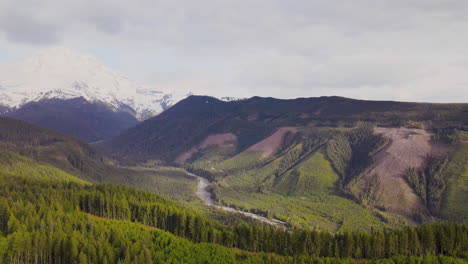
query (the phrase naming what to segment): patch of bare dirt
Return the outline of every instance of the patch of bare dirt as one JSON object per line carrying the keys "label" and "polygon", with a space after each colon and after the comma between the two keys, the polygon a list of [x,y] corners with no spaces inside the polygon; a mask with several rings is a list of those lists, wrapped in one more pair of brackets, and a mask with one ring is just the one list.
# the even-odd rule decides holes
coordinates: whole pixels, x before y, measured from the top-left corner
{"label": "patch of bare dirt", "polygon": [[249,148],[248,150],[259,152],[263,152],[262,158],[264,159],[267,158],[271,157],[278,149],[281,145],[282,144],[284,139],[284,135],[288,132],[295,133],[293,134],[297,133],[298,129],[299,128],[293,127],[282,127],[277,130],[277,131],[267,138],[257,143]]}
{"label": "patch of bare dirt", "polygon": [[448,147],[439,143],[435,143],[431,141],[432,134],[423,129],[395,128],[391,128],[375,127],[375,133],[380,134],[389,139],[389,143],[380,151],[374,155],[375,162],[374,165],[362,178],[359,183],[360,190],[364,192],[369,188],[369,184],[373,175],[377,173],[378,177],[379,187],[378,204],[385,207],[389,211],[410,217],[415,215],[422,208],[423,203],[419,196],[417,196],[405,180],[402,175],[405,170],[410,167],[419,168],[424,165],[428,154],[439,154],[447,151]]}
{"label": "patch of bare dirt", "polygon": [[204,139],[201,143],[195,146],[181,154],[176,158],[175,163],[181,165],[185,164],[195,153],[212,146],[233,147],[237,140],[237,136],[232,133],[224,133],[222,134],[214,134],[210,135]]}

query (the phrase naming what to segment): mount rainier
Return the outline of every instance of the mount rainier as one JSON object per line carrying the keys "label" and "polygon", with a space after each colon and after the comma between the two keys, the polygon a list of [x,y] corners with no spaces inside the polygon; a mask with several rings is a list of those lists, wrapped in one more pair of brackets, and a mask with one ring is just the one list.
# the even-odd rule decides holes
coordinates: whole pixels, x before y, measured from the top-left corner
{"label": "mount rainier", "polygon": [[140,120],[156,115],[187,95],[176,96],[149,88],[138,84],[101,63],[95,57],[78,53],[62,47],[54,47],[42,51],[17,64],[2,66],[0,70],[0,111],[5,111],[17,109],[30,102],[35,102],[48,99],[62,99],[83,98],[91,103],[103,103],[114,111],[124,111],[128,112]]}

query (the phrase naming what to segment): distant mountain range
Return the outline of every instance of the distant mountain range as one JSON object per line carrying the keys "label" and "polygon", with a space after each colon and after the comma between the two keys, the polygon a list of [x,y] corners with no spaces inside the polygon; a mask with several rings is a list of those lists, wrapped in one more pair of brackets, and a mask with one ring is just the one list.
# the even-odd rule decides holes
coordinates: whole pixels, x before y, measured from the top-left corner
{"label": "distant mountain range", "polygon": [[121,131],[134,125],[139,121],[157,115],[178,101],[186,96],[167,93],[140,85],[101,63],[95,57],[78,53],[62,47],[54,47],[42,51],[19,63],[0,67],[0,115],[7,116],[27,121],[38,125],[74,135],[89,141],[97,141],[118,135]]}

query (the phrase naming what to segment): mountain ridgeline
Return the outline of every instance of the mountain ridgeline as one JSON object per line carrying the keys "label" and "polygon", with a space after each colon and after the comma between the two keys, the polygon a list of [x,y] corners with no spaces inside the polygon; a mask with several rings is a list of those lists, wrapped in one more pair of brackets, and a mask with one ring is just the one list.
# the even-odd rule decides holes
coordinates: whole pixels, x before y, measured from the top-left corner
{"label": "mountain ridgeline", "polygon": [[[454,219],[451,209],[444,212],[443,208],[452,208],[450,193],[457,189],[457,197],[465,192],[451,185],[463,177],[465,151],[453,146],[466,144],[464,138],[468,130],[468,104],[440,104],[357,100],[339,97],[302,98],[290,100],[254,97],[246,100],[225,102],[211,97],[201,96],[191,96],[159,115],[143,122],[110,140],[98,145],[99,150],[125,164],[161,164],[182,166],[211,180],[213,193],[218,203],[247,211],[261,212],[300,227],[314,226],[332,231],[378,226],[382,223],[393,225],[422,223],[435,218]],[[468,208],[464,208],[457,219],[463,222],[468,221]],[[460,161],[456,175],[448,174],[446,170]],[[322,197],[315,207],[301,198],[315,199]],[[422,176],[413,176],[409,170],[429,171]],[[366,219],[358,216],[371,212]],[[291,203],[295,203],[297,208],[287,207]],[[276,207],[270,202],[278,199]],[[416,180],[424,176],[424,183]],[[454,155],[463,160],[454,161]]]}
{"label": "mountain ridgeline", "polygon": [[439,104],[384,101],[367,101],[336,97],[302,98],[289,100],[255,97],[245,100],[225,102],[212,97],[200,96],[189,96],[161,114],[146,121],[126,131],[121,135],[103,145],[115,157],[123,161],[134,162],[143,162],[149,160],[160,160],[171,163],[183,152],[194,145],[201,143],[208,135],[222,133],[234,133],[238,141],[236,146],[238,153],[271,134],[279,127],[291,126],[295,127],[313,125],[320,127],[352,127],[361,122],[369,122],[382,126],[403,126],[407,121],[431,122],[431,129],[437,131],[440,137],[444,137],[444,131],[455,128],[467,130],[468,116],[468,104]]}

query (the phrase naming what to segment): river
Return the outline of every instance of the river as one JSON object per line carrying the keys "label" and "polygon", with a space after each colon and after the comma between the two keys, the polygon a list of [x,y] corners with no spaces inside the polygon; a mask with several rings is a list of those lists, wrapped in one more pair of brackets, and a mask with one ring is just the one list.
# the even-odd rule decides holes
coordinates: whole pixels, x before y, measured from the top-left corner
{"label": "river", "polygon": [[216,205],[211,192],[209,191],[209,187],[210,183],[207,179],[189,172],[186,173],[190,176],[198,179],[197,196],[209,206],[212,206],[219,209],[230,212],[238,213],[268,224],[282,228],[285,228],[284,222],[275,219],[271,220],[267,218],[253,213],[241,211],[233,208],[224,206]]}

